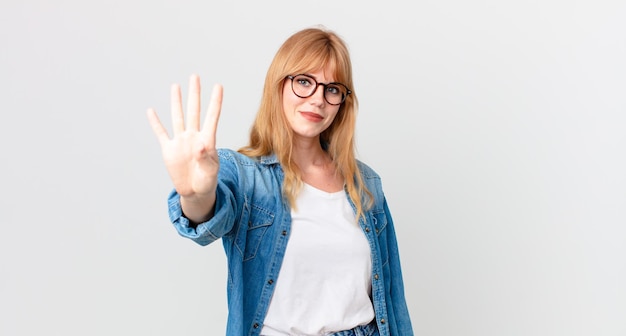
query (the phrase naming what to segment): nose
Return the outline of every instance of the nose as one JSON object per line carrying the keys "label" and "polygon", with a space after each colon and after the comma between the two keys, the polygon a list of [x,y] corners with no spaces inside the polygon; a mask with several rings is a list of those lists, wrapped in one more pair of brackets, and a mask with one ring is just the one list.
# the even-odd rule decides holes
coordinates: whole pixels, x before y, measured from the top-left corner
{"label": "nose", "polygon": [[325,96],[324,98],[325,90],[325,86],[322,84],[318,83],[316,88],[315,89],[315,90],[311,96],[311,97],[315,99],[313,100],[317,105],[321,105],[325,103]]}

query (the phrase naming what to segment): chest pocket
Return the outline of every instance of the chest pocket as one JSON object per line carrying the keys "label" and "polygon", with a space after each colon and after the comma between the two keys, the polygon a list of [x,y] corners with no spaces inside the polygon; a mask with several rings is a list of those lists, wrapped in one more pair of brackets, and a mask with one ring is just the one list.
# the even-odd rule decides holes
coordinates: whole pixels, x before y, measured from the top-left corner
{"label": "chest pocket", "polygon": [[271,226],[274,220],[274,214],[266,209],[253,205],[252,205],[244,210],[235,240],[235,244],[237,248],[242,255],[244,261],[254,258],[258,250],[264,235],[266,232],[269,226]]}
{"label": "chest pocket", "polygon": [[388,261],[387,231],[385,229],[387,225],[387,218],[386,213],[382,210],[377,210],[372,212],[372,219],[378,241],[381,254],[381,260],[383,267]]}

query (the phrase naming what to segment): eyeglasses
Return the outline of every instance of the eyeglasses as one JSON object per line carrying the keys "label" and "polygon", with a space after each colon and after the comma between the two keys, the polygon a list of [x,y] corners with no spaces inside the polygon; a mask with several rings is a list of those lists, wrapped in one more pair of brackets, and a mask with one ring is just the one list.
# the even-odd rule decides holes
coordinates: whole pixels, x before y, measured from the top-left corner
{"label": "eyeglasses", "polygon": [[324,100],[331,105],[339,105],[343,103],[348,95],[352,93],[344,84],[334,82],[330,83],[319,83],[311,76],[303,74],[299,74],[294,76],[290,75],[285,78],[291,79],[291,87],[294,94],[301,98],[306,98],[312,96],[320,85],[324,88]]}

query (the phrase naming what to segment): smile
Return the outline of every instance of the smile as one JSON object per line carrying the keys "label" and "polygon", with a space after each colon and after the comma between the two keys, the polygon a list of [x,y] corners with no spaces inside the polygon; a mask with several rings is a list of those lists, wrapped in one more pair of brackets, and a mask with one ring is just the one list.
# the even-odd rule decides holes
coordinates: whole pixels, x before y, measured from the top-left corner
{"label": "smile", "polygon": [[315,113],[309,112],[301,112],[301,115],[306,119],[313,122],[321,122],[324,118],[320,115]]}

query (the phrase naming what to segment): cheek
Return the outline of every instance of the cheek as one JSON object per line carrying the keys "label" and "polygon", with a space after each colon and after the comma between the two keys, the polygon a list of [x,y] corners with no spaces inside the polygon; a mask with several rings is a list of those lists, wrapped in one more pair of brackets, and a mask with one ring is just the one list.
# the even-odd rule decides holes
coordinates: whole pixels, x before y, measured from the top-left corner
{"label": "cheek", "polygon": [[295,95],[293,95],[291,88],[288,82],[285,82],[283,89],[282,100],[283,112],[285,113],[288,111],[293,110],[293,106],[295,105],[294,101]]}
{"label": "cheek", "polygon": [[333,107],[333,110],[330,110],[328,114],[330,122],[332,123],[337,119],[339,108],[337,107]]}

